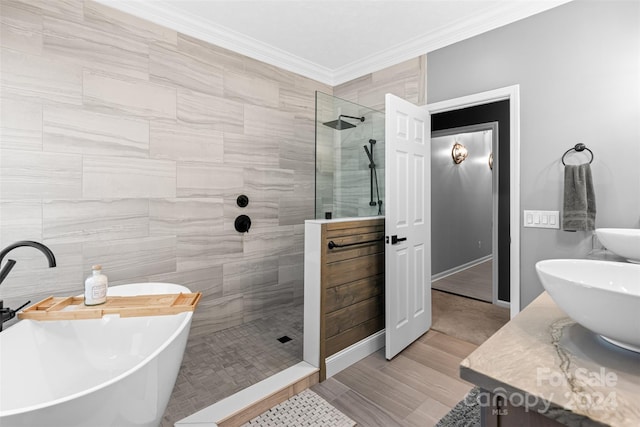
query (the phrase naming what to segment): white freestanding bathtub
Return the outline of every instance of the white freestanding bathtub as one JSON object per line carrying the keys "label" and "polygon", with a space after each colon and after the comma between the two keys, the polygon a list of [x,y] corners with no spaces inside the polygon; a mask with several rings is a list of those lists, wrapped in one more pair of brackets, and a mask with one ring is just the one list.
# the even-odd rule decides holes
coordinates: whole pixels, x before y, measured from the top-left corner
{"label": "white freestanding bathtub", "polygon": [[[188,336],[193,312],[184,312],[174,315],[121,318],[116,315],[105,316],[101,319],[47,321],[23,320],[0,333],[0,427],[41,427],[158,426],[168,403],[181,363]],[[162,283],[141,283],[111,287],[108,295],[133,295],[189,292],[188,288],[179,285]]]}

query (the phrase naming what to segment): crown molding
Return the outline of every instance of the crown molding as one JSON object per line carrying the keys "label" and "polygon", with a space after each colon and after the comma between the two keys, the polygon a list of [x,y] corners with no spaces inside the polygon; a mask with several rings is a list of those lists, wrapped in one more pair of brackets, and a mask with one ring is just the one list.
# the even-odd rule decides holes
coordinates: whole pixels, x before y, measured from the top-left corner
{"label": "crown molding", "polygon": [[460,20],[444,29],[438,29],[379,52],[375,54],[333,70],[333,86],[338,85],[414,58],[517,21],[569,2],[574,0],[550,0],[552,1],[514,2],[504,2],[499,6],[476,15],[471,19]]}
{"label": "crown molding", "polygon": [[211,25],[197,17],[184,12],[164,2],[146,1],[94,0],[100,3],[190,36],[272,65],[318,81],[331,86],[335,86],[414,58],[444,47],[564,4],[572,0],[526,1],[517,1],[503,2],[499,5],[475,16],[471,19],[462,19],[444,29],[440,28],[341,67],[333,70],[227,28]]}
{"label": "crown molding", "polygon": [[99,3],[130,14],[181,33],[269,64],[318,81],[332,86],[333,78],[333,70],[308,60],[299,57],[288,52],[225,27],[214,26],[195,16],[173,7],[169,4],[154,1],[108,0],[94,0]]}

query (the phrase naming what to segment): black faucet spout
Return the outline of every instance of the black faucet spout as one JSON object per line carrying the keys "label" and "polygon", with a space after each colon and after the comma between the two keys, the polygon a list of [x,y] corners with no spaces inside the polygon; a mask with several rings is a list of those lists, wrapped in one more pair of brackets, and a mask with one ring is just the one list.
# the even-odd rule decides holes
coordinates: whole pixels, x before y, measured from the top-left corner
{"label": "black faucet spout", "polygon": [[48,247],[41,243],[33,241],[19,241],[12,244],[3,249],[0,253],[0,263],[9,252],[16,248],[21,247],[27,247],[25,246],[33,247],[41,251],[46,257],[48,261],[50,267],[56,267],[56,260],[54,255],[52,251]]}
{"label": "black faucet spout", "polygon": [[[1,251],[0,252],[0,266],[4,258],[9,252],[16,248],[21,247],[29,246],[37,249],[43,253],[47,259],[50,268],[56,267],[56,260],[54,254],[48,247],[41,243],[33,241],[19,241],[8,246]],[[16,260],[9,259],[5,265],[0,271],[0,284],[2,283],[16,263]]]}
{"label": "black faucet spout", "polygon": [[[8,246],[1,251],[0,252],[0,265],[7,254],[15,248],[29,246],[37,249],[43,253],[47,259],[50,268],[56,267],[56,260],[52,251],[46,245],[33,241],[19,241]],[[0,331],[2,331],[2,324],[14,318],[17,312],[31,302],[29,301],[21,306],[16,310],[11,309],[3,306],[3,301],[0,299]],[[3,282],[17,262],[15,260],[9,259],[0,271],[0,284]]]}
{"label": "black faucet spout", "polygon": [[0,271],[0,283],[2,283],[12,269],[16,263],[16,261],[11,259],[9,259],[5,265]]}

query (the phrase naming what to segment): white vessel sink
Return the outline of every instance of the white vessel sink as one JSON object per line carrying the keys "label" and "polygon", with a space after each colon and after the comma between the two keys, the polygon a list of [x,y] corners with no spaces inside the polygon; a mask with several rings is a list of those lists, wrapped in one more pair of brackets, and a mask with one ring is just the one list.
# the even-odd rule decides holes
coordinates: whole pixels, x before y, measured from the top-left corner
{"label": "white vessel sink", "polygon": [[608,249],[616,254],[621,256],[634,263],[640,263],[640,229],[620,228],[598,228],[596,231],[599,241]]}
{"label": "white vessel sink", "polygon": [[541,261],[536,264],[536,270],[544,287],[559,307],[571,318],[586,328],[598,334],[611,343],[636,352],[640,352],[640,265],[621,262],[575,259],[554,259]]}

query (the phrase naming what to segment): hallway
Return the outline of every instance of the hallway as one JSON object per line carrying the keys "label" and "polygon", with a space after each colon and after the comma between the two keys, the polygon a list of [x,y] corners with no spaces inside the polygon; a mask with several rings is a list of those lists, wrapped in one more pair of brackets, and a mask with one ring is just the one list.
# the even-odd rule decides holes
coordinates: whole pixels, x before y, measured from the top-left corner
{"label": "hallway", "polygon": [[464,296],[491,303],[493,301],[492,296],[493,292],[492,283],[493,274],[492,269],[494,260],[490,259],[474,266],[460,271],[432,282],[432,288],[446,292]]}

